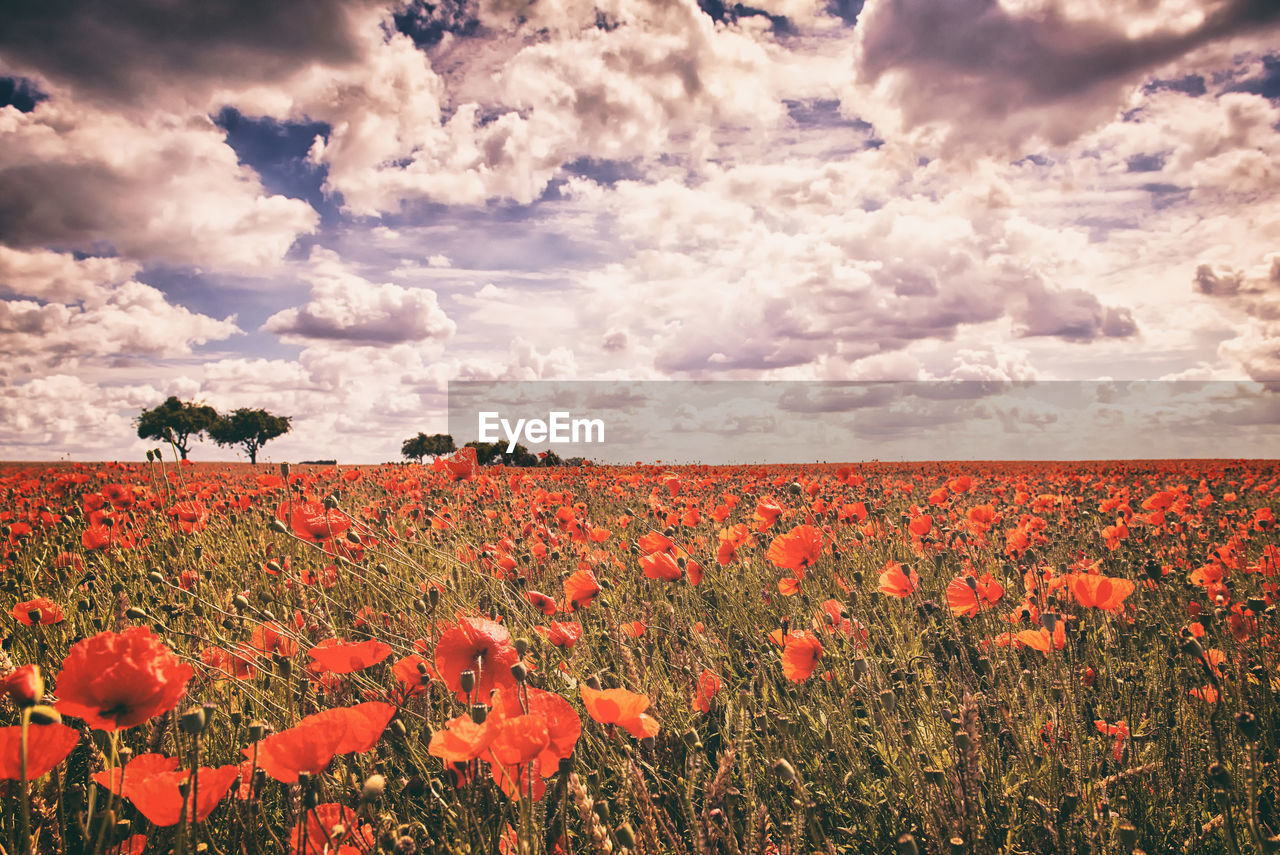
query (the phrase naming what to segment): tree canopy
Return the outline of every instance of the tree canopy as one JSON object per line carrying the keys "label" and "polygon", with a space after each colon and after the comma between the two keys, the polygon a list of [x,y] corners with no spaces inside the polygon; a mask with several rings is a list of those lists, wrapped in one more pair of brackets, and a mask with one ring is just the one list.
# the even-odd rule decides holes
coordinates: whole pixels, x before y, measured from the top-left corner
{"label": "tree canopy", "polygon": [[436,434],[428,436],[420,432],[416,436],[404,441],[401,451],[403,457],[421,462],[425,456],[438,456],[456,451],[456,447],[452,436],[447,434]]}
{"label": "tree canopy", "polygon": [[265,443],[290,431],[291,427],[291,417],[276,416],[263,409],[239,408],[230,414],[219,416],[208,430],[210,437],[220,446],[240,445],[248,455],[251,463],[256,464],[256,454]]}
{"label": "tree canopy", "polygon": [[139,438],[171,442],[183,460],[188,458],[191,442],[198,439],[212,428],[219,416],[215,409],[206,405],[181,401],[175,396],[171,396],[165,402],[150,410],[144,409],[135,421]]}

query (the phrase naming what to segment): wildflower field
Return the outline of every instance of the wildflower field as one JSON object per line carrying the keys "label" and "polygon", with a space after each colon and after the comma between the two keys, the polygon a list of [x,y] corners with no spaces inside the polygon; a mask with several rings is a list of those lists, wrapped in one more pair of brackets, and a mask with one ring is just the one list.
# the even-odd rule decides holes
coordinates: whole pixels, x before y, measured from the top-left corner
{"label": "wildflower field", "polygon": [[1280,465],[1269,461],[885,464],[745,467],[481,467],[463,454],[428,466],[292,467],[167,463],[11,465],[0,469],[4,654],[0,659],[0,841],[6,853],[577,853],[789,853],[1272,852],[1280,825],[1280,698],[1276,622]]}

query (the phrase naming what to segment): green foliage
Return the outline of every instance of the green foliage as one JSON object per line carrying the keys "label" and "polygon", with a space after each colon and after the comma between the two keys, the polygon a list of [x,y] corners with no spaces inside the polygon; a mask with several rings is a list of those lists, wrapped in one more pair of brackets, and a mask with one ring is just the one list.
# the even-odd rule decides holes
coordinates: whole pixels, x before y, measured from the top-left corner
{"label": "green foliage", "polygon": [[425,456],[438,456],[456,451],[456,447],[452,436],[447,434],[436,434],[429,436],[420,432],[416,436],[406,440],[402,443],[401,454],[406,458],[421,462]]}
{"label": "green foliage", "polygon": [[210,437],[220,446],[240,445],[249,457],[252,464],[256,464],[256,454],[265,443],[289,432],[291,428],[291,417],[276,416],[263,409],[240,408],[228,415],[220,415],[208,430]]}
{"label": "green foliage", "polygon": [[516,444],[511,452],[507,453],[507,443],[502,441],[490,442],[473,441],[466,443],[466,447],[476,448],[478,461],[483,465],[498,463],[518,467],[533,467],[539,465],[539,459],[536,454],[531,453],[528,448],[521,444]]}
{"label": "green foliage", "polygon": [[211,428],[218,418],[218,413],[210,406],[181,401],[172,395],[164,403],[150,410],[143,410],[135,420],[138,438],[172,442],[184,461],[188,458],[191,442],[199,439]]}

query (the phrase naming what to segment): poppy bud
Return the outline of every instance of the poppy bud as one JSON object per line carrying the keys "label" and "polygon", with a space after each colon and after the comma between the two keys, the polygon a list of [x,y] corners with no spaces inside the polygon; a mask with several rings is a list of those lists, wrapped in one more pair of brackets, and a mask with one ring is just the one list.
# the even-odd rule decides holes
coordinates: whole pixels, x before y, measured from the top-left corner
{"label": "poppy bud", "polygon": [[470,670],[465,670],[459,675],[460,687],[463,692],[469,694],[475,688],[476,675],[474,671]]}
{"label": "poppy bud", "polygon": [[29,715],[31,723],[36,724],[58,724],[62,723],[62,719],[61,715],[57,710],[50,706],[44,705],[35,705],[30,708]]}
{"label": "poppy bud", "polygon": [[587,677],[585,681],[586,685],[590,688],[597,691],[601,690],[601,683],[598,675],[592,674]]}
{"label": "poppy bud", "polygon": [[620,845],[625,848],[634,850],[636,841],[633,830],[630,824],[624,822],[615,829],[615,835]]}
{"label": "poppy bud", "polygon": [[285,534],[288,530],[283,522],[277,519],[272,521],[270,528],[273,532],[280,534]]}
{"label": "poppy bud", "polygon": [[1138,831],[1135,825],[1126,819],[1121,819],[1116,826],[1116,832],[1117,838],[1123,848],[1127,851],[1132,851],[1137,844],[1138,836]]}
{"label": "poppy bud", "polygon": [[33,664],[20,666],[0,683],[5,693],[10,697],[21,707],[32,707],[42,702],[44,689],[44,682],[39,667]]}
{"label": "poppy bud", "polygon": [[517,638],[513,644],[519,658],[522,660],[528,649],[529,643],[527,639],[523,638]]}
{"label": "poppy bud", "polygon": [[147,619],[147,614],[143,609],[136,607],[130,607],[125,612],[126,617],[133,620],[143,620]]}
{"label": "poppy bud", "polygon": [[654,737],[650,736],[645,736],[640,741],[641,746],[647,751],[652,752],[656,745],[656,741]]}
{"label": "poppy bud", "polygon": [[518,684],[523,684],[527,678],[528,674],[528,670],[524,664],[517,662],[511,666],[512,675]]}
{"label": "poppy bud", "polygon": [[434,587],[430,587],[427,593],[428,604],[433,608],[437,605],[439,598],[439,590]]}
{"label": "poppy bud", "polygon": [[200,733],[205,729],[207,722],[205,710],[201,707],[194,707],[182,714],[179,722],[181,731],[190,735],[196,735]]}
{"label": "poppy bud", "polygon": [[1231,785],[1230,776],[1226,768],[1221,763],[1215,762],[1208,767],[1208,777],[1210,782],[1214,787],[1224,790],[1228,789]]}
{"label": "poppy bud", "polygon": [[786,759],[778,759],[773,765],[774,771],[785,781],[789,783],[796,781],[797,773],[793,766]]}
{"label": "poppy bud", "polygon": [[1250,742],[1257,742],[1260,737],[1260,730],[1256,716],[1252,712],[1244,711],[1237,714],[1235,717],[1236,724],[1242,735]]}
{"label": "poppy bud", "polygon": [[475,724],[483,724],[487,717],[488,708],[482,704],[476,704],[471,707],[470,716],[472,720]]}
{"label": "poppy bud", "polygon": [[896,849],[897,855],[918,855],[919,851],[915,838],[911,834],[905,833],[898,838],[896,845]]}
{"label": "poppy bud", "polygon": [[263,722],[255,720],[250,723],[248,727],[248,734],[251,741],[259,741],[264,738],[266,731],[266,726]]}
{"label": "poppy bud", "polygon": [[386,783],[385,777],[379,774],[374,774],[365,780],[362,788],[361,797],[361,802],[371,802],[376,800],[381,797],[385,789]]}

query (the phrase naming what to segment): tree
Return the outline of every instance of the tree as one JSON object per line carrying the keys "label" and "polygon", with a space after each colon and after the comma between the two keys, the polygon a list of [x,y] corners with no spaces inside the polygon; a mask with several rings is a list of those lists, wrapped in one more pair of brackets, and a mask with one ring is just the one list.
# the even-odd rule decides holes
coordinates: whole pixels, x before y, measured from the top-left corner
{"label": "tree", "polygon": [[404,441],[401,452],[403,457],[415,460],[420,463],[425,456],[438,456],[456,451],[456,447],[452,436],[447,434],[437,434],[428,436],[420,432],[414,437]]}
{"label": "tree", "polygon": [[215,422],[208,430],[210,437],[220,446],[241,445],[249,457],[251,464],[256,464],[256,456],[258,451],[266,442],[289,432],[291,428],[291,417],[279,417],[261,409],[240,408],[228,415],[220,415]]}
{"label": "tree", "polygon": [[502,441],[492,442],[473,441],[466,443],[466,447],[476,448],[478,462],[483,465],[498,463],[518,467],[532,467],[539,465],[539,458],[522,444],[516,444],[511,452],[507,453],[507,443]]}
{"label": "tree", "polygon": [[150,410],[144,409],[136,421],[138,438],[171,442],[185,461],[188,457],[191,441],[200,439],[204,433],[209,431],[218,419],[218,413],[210,406],[181,401],[172,395],[162,404]]}

